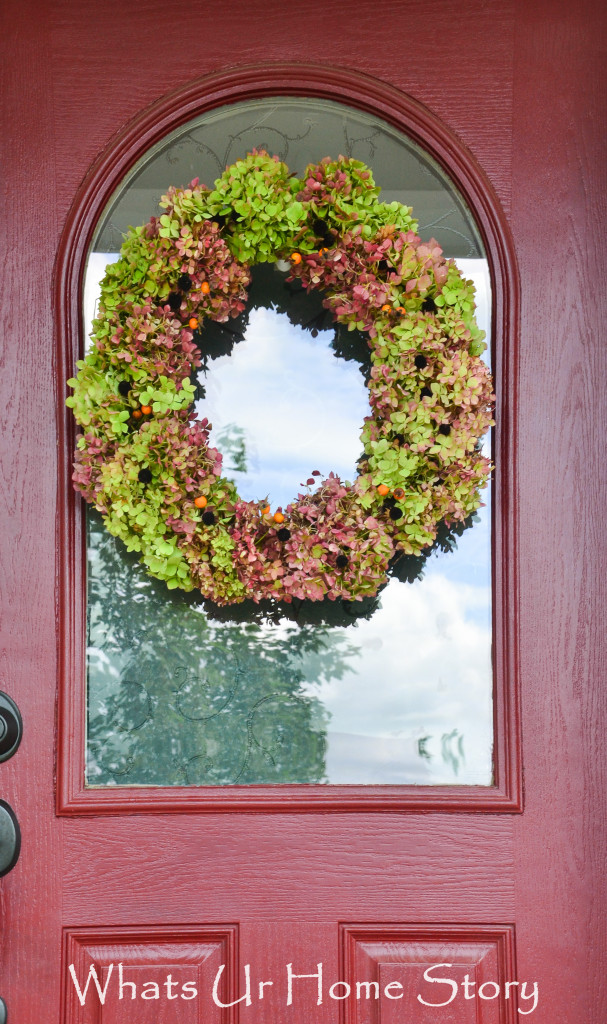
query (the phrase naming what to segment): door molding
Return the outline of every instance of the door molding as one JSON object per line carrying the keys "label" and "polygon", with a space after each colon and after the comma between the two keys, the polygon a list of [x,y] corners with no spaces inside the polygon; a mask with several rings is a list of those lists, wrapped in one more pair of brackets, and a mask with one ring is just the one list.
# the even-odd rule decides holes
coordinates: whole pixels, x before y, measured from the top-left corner
{"label": "door molding", "polygon": [[[54,296],[56,334],[54,362],[59,459],[57,515],[58,729],[57,814],[219,811],[500,811],[522,811],[522,769],[518,629],[519,605],[517,443],[519,284],[513,243],[506,219],[490,181],[469,150],[437,116],[419,102],[378,79],[343,68],[282,62],[240,67],[202,78],[158,100],[117,133],[91,168],[74,199],[62,236],[55,267]],[[110,197],[131,168],[156,143],[189,120],[221,105],[274,95],[325,98],[381,117],[428,152],[449,175],[469,207],[481,232],[491,272],[493,365],[496,383],[495,490],[493,517],[494,786],[326,786],[292,785],[209,787],[84,787],[85,714],[86,557],[83,500],[72,490],[71,477],[77,426],[65,406],[66,382],[83,350],[81,297],[86,257],[95,226]]]}

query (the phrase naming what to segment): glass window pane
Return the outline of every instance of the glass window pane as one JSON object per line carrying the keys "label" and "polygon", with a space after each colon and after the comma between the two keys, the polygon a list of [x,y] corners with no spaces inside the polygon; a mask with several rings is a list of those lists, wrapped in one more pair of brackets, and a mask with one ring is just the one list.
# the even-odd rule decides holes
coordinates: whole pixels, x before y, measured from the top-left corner
{"label": "glass window pane", "polygon": [[[222,609],[149,578],[134,556],[104,530],[99,514],[88,514],[88,785],[378,784],[492,784],[492,714],[490,509],[488,490],[477,521],[460,536],[449,538],[425,559],[401,559],[379,597],[360,603],[302,602],[276,608],[250,602]],[[365,340],[336,327],[322,309],[320,296],[291,292],[275,265],[256,267],[247,310],[231,327],[243,340],[228,339],[217,329],[212,358],[200,374],[197,412],[213,419],[214,436],[243,498],[270,497],[273,508],[294,498],[313,469],[353,479],[360,450],[359,433],[367,410]],[[195,176],[209,184],[233,161],[257,145],[277,154],[298,174],[311,161],[342,153],[370,163],[384,198],[412,205],[423,238],[434,236],[477,287],[478,321],[489,337],[490,291],[488,271],[477,229],[456,190],[429,157],[380,120],[326,101],[278,98],[221,108],[180,129],[143,159],[107,206],[89,254],[84,295],[84,316],[88,333],[105,264],[116,258],[124,229],[149,220],[168,185],[184,185]]]}

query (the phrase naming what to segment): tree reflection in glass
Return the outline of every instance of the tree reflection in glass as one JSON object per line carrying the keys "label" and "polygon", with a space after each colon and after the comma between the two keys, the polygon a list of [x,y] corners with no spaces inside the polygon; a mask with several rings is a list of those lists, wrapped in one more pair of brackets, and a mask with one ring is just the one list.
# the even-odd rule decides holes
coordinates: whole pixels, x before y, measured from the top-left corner
{"label": "tree reflection in glass", "polygon": [[167,591],[163,584],[148,577],[134,556],[118,549],[120,545],[104,529],[98,513],[89,515],[89,738],[88,782],[93,785],[117,783],[158,785],[294,782],[326,782],[325,759],[327,714],[318,698],[302,691],[306,655],[320,655],[325,682],[342,677],[349,660],[357,656],[356,644],[324,627],[285,625],[260,637],[265,610],[251,615],[251,621],[213,622],[196,597]]}

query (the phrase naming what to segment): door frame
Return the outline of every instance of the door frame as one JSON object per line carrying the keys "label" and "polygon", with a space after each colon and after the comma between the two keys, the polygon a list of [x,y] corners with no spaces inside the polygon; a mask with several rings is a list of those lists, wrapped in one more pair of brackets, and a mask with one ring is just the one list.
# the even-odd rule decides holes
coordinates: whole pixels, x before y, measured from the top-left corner
{"label": "door frame", "polygon": [[[519,679],[518,617],[519,611],[517,440],[519,281],[512,238],[504,213],[489,180],[468,149],[428,108],[387,84],[359,72],[316,64],[287,64],[283,62],[242,67],[199,79],[152,104],[119,132],[92,166],[70,209],[58,252],[54,281],[56,406],[59,455],[57,508],[58,582],[58,678],[57,814],[66,815],[135,812],[336,811],[522,811],[522,748]],[[85,680],[86,594],[86,536],[83,501],[70,484],[77,425],[65,405],[66,383],[83,349],[81,298],[87,250],[101,213],[126,174],[149,149],[181,125],[206,111],[227,104],[271,95],[326,98],[381,117],[429,153],[452,179],[474,216],[485,245],[492,283],[492,340],[498,428],[494,438],[494,498],[492,506],[494,786],[294,785],[207,787],[171,786],[86,788],[84,782],[86,707]]]}

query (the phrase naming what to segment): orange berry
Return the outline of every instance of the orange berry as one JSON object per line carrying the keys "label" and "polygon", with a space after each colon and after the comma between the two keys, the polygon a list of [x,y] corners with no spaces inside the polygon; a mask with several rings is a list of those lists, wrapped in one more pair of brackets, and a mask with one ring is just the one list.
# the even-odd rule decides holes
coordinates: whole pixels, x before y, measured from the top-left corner
{"label": "orange berry", "polygon": [[291,261],[296,264],[300,264],[302,261],[302,257],[300,253],[298,252],[294,252],[291,256]]}
{"label": "orange berry", "polygon": [[377,491],[379,495],[383,497],[387,495],[389,492],[389,488],[386,484],[381,484],[377,487]]}
{"label": "orange berry", "polygon": [[319,249],[319,255],[322,255],[328,252],[329,251],[328,247],[323,247]]}
{"label": "orange berry", "polygon": [[397,306],[397,311],[403,315],[407,312],[406,311],[405,307],[401,306]]}
{"label": "orange berry", "polygon": [[198,319],[194,317],[191,317],[189,321],[189,327],[193,330],[195,330],[198,326]]}
{"label": "orange berry", "polygon": [[132,413],[133,418],[138,419],[142,418],[142,411],[139,409],[135,409]]}
{"label": "orange berry", "polygon": [[152,407],[148,405],[144,405],[141,407],[141,411],[143,415],[150,415],[152,411]]}
{"label": "orange berry", "polygon": [[261,509],[261,514],[264,515],[268,515],[270,512],[270,506],[268,505]]}
{"label": "orange berry", "polygon": [[394,488],[393,493],[394,497],[398,500],[402,500],[405,496],[405,491],[401,488]]}
{"label": "orange berry", "polygon": [[207,504],[207,498],[202,495],[194,498],[194,503],[197,508],[204,508]]}
{"label": "orange berry", "polygon": [[276,512],[273,517],[273,518],[276,523],[280,523],[284,522],[285,518],[285,516],[280,512]]}
{"label": "orange berry", "polygon": [[392,307],[388,304],[386,304],[381,307],[381,311],[384,312],[392,312]]}
{"label": "orange berry", "polygon": [[210,293],[210,286],[208,282],[207,281],[203,281],[200,285],[200,291],[205,295]]}

